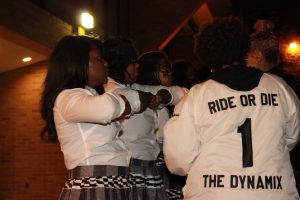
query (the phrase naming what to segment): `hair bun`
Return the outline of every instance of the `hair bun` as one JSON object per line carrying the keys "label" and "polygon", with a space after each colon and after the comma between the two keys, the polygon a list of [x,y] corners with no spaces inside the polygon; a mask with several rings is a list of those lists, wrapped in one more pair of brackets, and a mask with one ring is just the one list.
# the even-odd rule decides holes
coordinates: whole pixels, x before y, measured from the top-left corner
{"label": "hair bun", "polygon": [[274,29],[275,25],[274,22],[270,21],[271,20],[259,19],[255,24],[253,27],[256,33],[257,32],[270,32]]}

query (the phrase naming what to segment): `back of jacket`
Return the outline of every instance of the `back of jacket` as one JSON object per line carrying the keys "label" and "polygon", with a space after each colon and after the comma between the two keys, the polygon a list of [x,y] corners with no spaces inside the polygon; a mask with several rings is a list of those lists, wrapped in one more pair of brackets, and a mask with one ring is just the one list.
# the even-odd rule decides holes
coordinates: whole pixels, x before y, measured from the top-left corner
{"label": "back of jacket", "polygon": [[289,158],[289,151],[295,146],[299,139],[300,127],[299,115],[300,115],[299,101],[291,90],[280,78],[267,74],[263,74],[257,86],[250,90],[244,91],[233,89],[227,85],[214,80],[209,80],[193,87],[178,112],[179,116],[171,118],[165,126],[165,141],[164,145],[165,157],[168,168],[174,173],[183,175],[188,173],[188,177],[184,192],[185,199],[216,200],[214,199],[247,200],[262,199],[285,200],[299,199],[295,185],[294,175]]}

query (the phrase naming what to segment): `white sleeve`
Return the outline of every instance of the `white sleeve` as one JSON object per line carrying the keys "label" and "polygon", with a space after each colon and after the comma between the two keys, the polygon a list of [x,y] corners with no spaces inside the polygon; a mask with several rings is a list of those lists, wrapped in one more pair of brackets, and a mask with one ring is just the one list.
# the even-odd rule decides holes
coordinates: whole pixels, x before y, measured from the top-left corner
{"label": "white sleeve", "polygon": [[109,93],[105,93],[101,95],[94,96],[88,90],[76,88],[78,89],[65,90],[59,94],[55,102],[54,111],[56,111],[62,116],[64,120],[71,122],[77,123],[82,122],[86,122],[106,124],[117,118],[124,112],[125,108],[125,104],[123,100],[120,96],[113,94]]}
{"label": "white sleeve", "polygon": [[187,94],[185,94],[179,101],[175,106],[173,113],[174,116],[179,115],[180,115],[180,113],[182,109],[183,105],[186,100],[187,96]]}
{"label": "white sleeve", "polygon": [[158,86],[154,85],[143,85],[135,83],[131,85],[132,90],[133,89],[138,90],[145,92],[149,92],[155,95],[158,91],[162,89],[167,89],[168,91],[167,87],[159,85]]}
{"label": "white sleeve", "polygon": [[197,134],[194,116],[193,101],[193,93],[190,92],[187,97],[183,104],[182,109],[179,116],[172,117],[166,124],[164,128],[164,149],[165,160],[168,168],[172,173],[180,175],[186,175],[188,172],[193,162],[197,156],[199,152],[200,144]]}
{"label": "white sleeve", "polygon": [[288,149],[291,150],[296,146],[300,139],[300,104],[298,99],[295,94],[289,86],[287,89],[289,93],[289,94],[285,96],[290,97],[286,102],[289,107],[289,113],[287,114],[286,129],[286,140]]}
{"label": "white sleeve", "polygon": [[129,103],[131,107],[131,112],[132,114],[140,111],[140,100],[138,92],[134,90],[116,82],[111,79],[109,79],[109,81],[104,85],[104,89],[106,92],[110,92],[118,95],[122,95],[125,96]]}
{"label": "white sleeve", "polygon": [[166,105],[173,105],[177,104],[177,103],[184,95],[188,93],[189,90],[186,88],[177,86],[173,86],[167,87],[159,85],[160,86],[144,85],[136,84],[132,84],[131,88],[138,90],[140,90],[146,92],[150,92],[155,95],[158,91],[164,89],[168,90],[171,95],[171,101]]}
{"label": "white sleeve", "polygon": [[283,92],[281,96],[283,97],[282,101],[285,102],[283,110],[285,114],[286,123],[285,138],[288,149],[291,150],[296,146],[300,139],[300,105],[299,100],[293,90],[282,78],[275,75],[269,74],[267,75],[271,76],[274,80],[274,81],[279,82],[278,86],[282,89],[279,91]]}
{"label": "white sleeve", "polygon": [[170,105],[174,105],[178,103],[182,97],[188,93],[190,91],[186,88],[177,86],[171,86],[167,88],[171,94],[172,95],[172,99],[170,103],[168,104]]}
{"label": "white sleeve", "polygon": [[161,143],[163,142],[163,129],[166,123],[169,119],[169,112],[167,108],[164,108],[156,111],[157,113],[157,124],[158,128],[156,133],[156,137],[158,142]]}
{"label": "white sleeve", "polygon": [[164,86],[158,85],[159,86],[153,85],[147,85],[135,84],[137,83],[133,84],[132,83],[131,88],[134,89],[139,90],[145,92],[149,92],[153,94],[154,95],[160,90],[164,89],[168,91],[170,93],[171,97],[171,99],[169,103],[162,105],[161,103],[158,108],[159,109],[161,109],[167,105],[171,105],[171,102],[173,102],[173,96],[172,92],[168,89],[169,88]]}

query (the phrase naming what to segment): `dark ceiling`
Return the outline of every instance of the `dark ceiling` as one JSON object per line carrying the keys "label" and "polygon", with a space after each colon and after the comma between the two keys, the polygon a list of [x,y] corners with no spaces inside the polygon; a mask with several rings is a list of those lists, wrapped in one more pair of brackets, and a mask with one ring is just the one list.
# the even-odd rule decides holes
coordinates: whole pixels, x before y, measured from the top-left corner
{"label": "dark ceiling", "polygon": [[300,33],[300,13],[299,11],[300,1],[296,0],[232,0],[233,12],[240,16],[248,24],[250,28],[252,28],[257,19],[267,19],[272,20],[275,24],[275,31],[286,33]]}
{"label": "dark ceiling", "polygon": [[[275,22],[275,31],[284,36],[289,37],[291,34],[299,38],[300,32],[300,0],[205,0],[208,6],[212,16],[205,16],[200,19],[201,24],[206,20],[215,17],[232,15],[237,16],[244,20],[249,27],[253,31],[252,27],[258,19],[268,19]],[[33,0],[29,0],[34,4],[43,9],[56,16],[72,26],[77,26],[79,12],[85,10],[93,12],[97,8],[99,8],[99,3],[102,3],[102,5],[107,6],[112,0]],[[193,34],[198,31],[199,19],[195,24],[195,18],[192,18],[177,34],[177,36],[182,34],[186,37],[192,38]],[[26,64],[21,62],[17,63],[11,61],[20,61],[14,57],[10,58],[3,53],[2,56],[6,59],[2,59],[0,73],[12,69],[12,67],[20,67]],[[3,52],[15,52],[17,51],[11,44],[5,43],[1,40],[1,46]],[[132,3],[140,1],[147,1],[145,0],[114,0],[112,1],[119,3]],[[44,57],[40,57],[36,58],[32,55],[34,62],[47,59]],[[29,54],[27,50],[21,51],[19,47],[19,51],[25,54]],[[118,15],[118,10],[116,7],[116,11],[111,14],[113,15]],[[176,2],[173,0],[164,0],[167,2]],[[112,7],[110,11],[114,11],[114,7]],[[137,11],[135,16],[140,15]],[[185,0],[176,0],[180,2]],[[161,14],[163,17],[164,13]]]}
{"label": "dark ceiling", "polygon": [[[215,9],[217,11],[216,15],[235,15],[240,17],[252,28],[257,19],[267,19],[271,20],[275,22],[275,31],[291,33],[300,33],[300,1],[298,0],[225,0],[227,1],[219,0],[207,0],[208,4],[213,4]],[[93,10],[94,0],[30,0],[35,4],[62,19],[68,23],[73,24],[77,23],[75,18],[76,14],[80,10],[84,9],[89,10]],[[229,5],[224,9],[224,2],[225,2]],[[222,7],[217,5],[223,3]],[[226,10],[229,8],[231,10]]]}
{"label": "dark ceiling", "polygon": [[79,14],[82,10],[89,11],[93,11],[93,7],[94,1],[92,0],[29,0],[41,8],[46,10],[66,22],[72,25],[76,25],[78,23],[77,18]]}

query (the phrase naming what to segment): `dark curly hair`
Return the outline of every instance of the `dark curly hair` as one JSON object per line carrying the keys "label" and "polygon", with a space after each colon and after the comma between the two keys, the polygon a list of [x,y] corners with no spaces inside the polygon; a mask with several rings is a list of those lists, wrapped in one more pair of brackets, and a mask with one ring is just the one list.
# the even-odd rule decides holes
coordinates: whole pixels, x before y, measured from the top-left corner
{"label": "dark curly hair", "polygon": [[126,83],[125,78],[125,74],[126,70],[129,64],[137,62],[137,53],[135,48],[131,40],[127,38],[123,37],[112,37],[114,38],[109,38],[105,40],[103,44],[104,48],[103,58],[108,62],[109,68],[109,77],[110,77],[121,83],[125,84]]}
{"label": "dark curly hair", "polygon": [[245,58],[250,46],[249,31],[248,29],[239,19],[231,17],[225,18],[219,18],[215,20],[211,23],[206,25],[195,39],[195,52],[199,57],[202,63],[210,68],[215,70],[220,69],[224,65],[230,65],[236,62],[243,63],[245,62]]}

